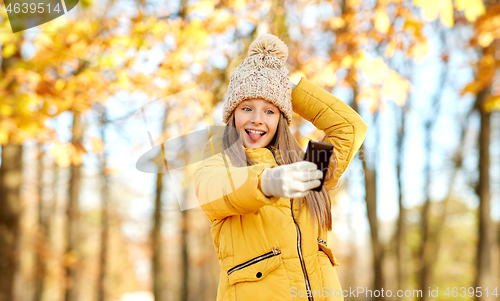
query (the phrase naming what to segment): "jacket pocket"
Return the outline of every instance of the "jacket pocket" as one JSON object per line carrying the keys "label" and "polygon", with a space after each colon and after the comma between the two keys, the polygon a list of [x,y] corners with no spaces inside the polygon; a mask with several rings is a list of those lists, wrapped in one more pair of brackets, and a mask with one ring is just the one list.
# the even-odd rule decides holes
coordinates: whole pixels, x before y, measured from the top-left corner
{"label": "jacket pocket", "polygon": [[230,268],[227,272],[229,280],[229,284],[232,285],[239,282],[246,281],[258,281],[264,278],[268,274],[275,269],[282,263],[281,250],[273,247],[271,251],[264,254],[258,256],[247,261]]}
{"label": "jacket pocket", "polygon": [[318,242],[319,250],[324,252],[328,257],[329,258],[332,265],[335,266],[339,266],[340,264],[336,259],[332,251],[326,244],[323,240],[318,239]]}

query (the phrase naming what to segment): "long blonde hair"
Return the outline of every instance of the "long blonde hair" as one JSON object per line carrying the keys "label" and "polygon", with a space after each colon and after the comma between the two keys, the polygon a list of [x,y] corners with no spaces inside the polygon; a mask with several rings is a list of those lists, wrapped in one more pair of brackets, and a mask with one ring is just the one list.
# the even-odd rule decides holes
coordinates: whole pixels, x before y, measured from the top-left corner
{"label": "long blonde hair", "polygon": [[[289,164],[302,161],[305,153],[291,132],[286,119],[281,112],[275,135],[269,145],[278,150],[279,154],[278,160],[282,162],[278,164]],[[311,213],[311,218],[314,228],[318,220],[318,231],[325,230],[332,230],[331,201],[326,185],[323,186],[320,192],[312,191],[302,198],[297,198],[299,203],[299,217],[302,208],[301,204],[305,201]],[[231,128],[236,129],[234,110],[229,117],[223,136],[223,146],[230,159],[233,166],[238,167],[250,166],[256,164],[245,152],[235,150],[234,147],[243,147],[235,142],[240,138],[237,130],[228,130]],[[333,152],[330,161],[330,165],[333,166],[333,170],[329,170],[325,177],[325,183],[335,175],[336,165],[336,158]],[[245,160],[236,154],[245,153]],[[336,188],[339,183],[337,185],[331,189]]]}

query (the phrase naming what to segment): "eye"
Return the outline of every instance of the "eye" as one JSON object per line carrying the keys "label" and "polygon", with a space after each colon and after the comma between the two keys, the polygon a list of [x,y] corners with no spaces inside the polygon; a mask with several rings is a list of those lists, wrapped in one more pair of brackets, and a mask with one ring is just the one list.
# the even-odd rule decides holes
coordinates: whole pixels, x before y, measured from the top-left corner
{"label": "eye", "polygon": [[274,111],[270,110],[266,111],[268,112],[272,112],[269,114],[274,114]]}
{"label": "eye", "polygon": [[247,109],[252,110],[250,108],[246,107],[241,110],[247,111],[244,109]]}

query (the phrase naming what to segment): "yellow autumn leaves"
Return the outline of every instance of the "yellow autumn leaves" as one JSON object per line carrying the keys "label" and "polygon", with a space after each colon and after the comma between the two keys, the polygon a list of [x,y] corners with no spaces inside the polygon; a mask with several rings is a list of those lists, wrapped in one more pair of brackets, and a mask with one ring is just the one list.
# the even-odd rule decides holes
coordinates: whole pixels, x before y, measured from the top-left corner
{"label": "yellow autumn leaves", "polygon": [[[485,8],[482,0],[413,0],[414,5],[420,8],[423,21],[431,22],[435,20],[439,17],[440,21],[447,27],[452,27],[454,24],[454,9],[464,13],[465,18],[470,22],[475,22],[477,18],[485,14]],[[390,27],[390,20],[385,9],[384,5],[391,3],[399,3],[399,0],[387,0],[385,1],[380,1],[375,17],[375,27],[382,33],[387,33]]]}
{"label": "yellow autumn leaves", "polygon": [[[434,21],[439,17],[441,22],[448,27],[452,27],[454,24],[454,9],[452,0],[413,0],[413,2],[416,6],[421,8],[422,17],[424,21]],[[485,13],[485,8],[482,0],[455,0],[454,3],[456,11],[463,11],[466,18],[469,22],[474,22],[477,18]]]}
{"label": "yellow autumn leaves", "polygon": [[[57,164],[62,167],[66,167],[72,164],[75,165],[81,165],[84,157],[87,152],[86,148],[80,143],[75,143],[55,141],[52,145],[49,150],[49,155],[54,158]],[[88,142],[89,146],[88,147],[93,154],[101,154],[104,150],[104,143],[100,137],[89,137]],[[115,173],[115,171],[110,171],[110,173]]]}
{"label": "yellow autumn leaves", "polygon": [[484,14],[485,14],[485,8],[482,0],[455,0],[455,8],[459,11],[463,11],[467,20],[470,22],[474,22],[480,16]]}
{"label": "yellow autumn leaves", "polygon": [[411,87],[411,83],[386,65],[382,57],[371,58],[366,51],[360,51],[358,55],[355,59],[355,65],[367,81],[360,85],[360,93],[357,98],[358,102],[369,101],[369,109],[372,113],[379,109],[384,110],[386,106],[384,99],[391,99],[399,106],[403,106]]}
{"label": "yellow autumn leaves", "polygon": [[477,41],[480,46],[484,48],[488,47],[496,39],[500,39],[500,5],[491,7],[485,15],[478,19],[475,25],[475,29],[478,34],[477,37]]}
{"label": "yellow autumn leaves", "polygon": [[380,32],[384,34],[387,34],[390,28],[390,20],[385,9],[381,8],[380,8],[376,10],[376,11],[374,23],[375,28]]}
{"label": "yellow autumn leaves", "polygon": [[[426,22],[432,22],[439,18],[440,22],[447,27],[454,27],[456,12],[461,12],[467,21],[473,23],[477,37],[477,44],[482,47],[487,47],[496,39],[500,39],[500,6],[490,7],[486,13],[483,0],[413,0],[413,4],[420,9],[421,19]],[[365,52],[361,52],[356,59],[356,65],[363,75],[371,84],[361,84],[361,91],[358,96],[358,100],[371,100],[370,109],[373,113],[379,107],[383,110],[386,105],[381,99],[388,98],[393,99],[396,104],[403,105],[411,87],[410,83],[396,72],[388,68],[381,56],[370,60]],[[373,17],[374,29],[381,34],[387,36],[388,41],[384,54],[386,58],[391,58],[397,50],[402,50],[405,42],[392,26],[391,22],[395,11],[396,17],[404,15],[405,19],[404,30],[410,30],[417,42],[408,47],[405,52],[406,58],[413,58],[416,62],[420,62],[428,51],[428,41],[421,33],[422,27],[421,21],[414,18],[412,12],[401,12],[401,6],[396,6],[399,11],[388,10],[388,5],[400,3],[400,0],[386,0],[379,1]],[[497,109],[499,101],[496,97],[486,102],[489,111]],[[393,15],[389,15],[387,11],[391,11]],[[332,25],[339,23],[331,21]],[[470,90],[470,86],[463,91]]]}

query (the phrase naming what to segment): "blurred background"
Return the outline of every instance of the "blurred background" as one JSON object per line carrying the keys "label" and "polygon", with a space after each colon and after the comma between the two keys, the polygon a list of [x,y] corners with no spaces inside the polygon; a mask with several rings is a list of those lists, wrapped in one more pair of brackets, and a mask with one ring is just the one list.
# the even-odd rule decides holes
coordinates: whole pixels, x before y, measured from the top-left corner
{"label": "blurred background", "polygon": [[[224,1],[82,0],[75,8],[60,17],[39,26],[13,34],[3,1],[0,10],[0,301],[120,301],[215,300],[220,271],[210,232],[210,224],[200,207],[182,211],[171,173],[143,173],[136,168],[137,159],[146,151],[174,137],[221,122],[223,101],[232,70],[246,57],[249,44],[259,35],[268,32],[281,38],[289,48],[287,66],[294,84],[304,76],[355,108],[370,127],[365,142],[345,174],[340,187],[331,192],[334,226],[328,242],[341,265],[336,268],[343,288],[423,290],[424,297],[400,297],[404,300],[476,299],[475,294],[461,294],[460,287],[482,287],[482,300],[498,300],[500,277],[500,0],[461,0]],[[321,140],[323,133],[295,113],[291,130],[305,150],[308,139]],[[194,90],[196,102],[184,102],[186,97],[170,98]],[[428,289],[439,289],[439,298],[428,298]],[[190,117],[189,108],[194,108],[203,122]],[[348,300],[373,300],[362,296]],[[452,288],[457,287],[458,295],[452,296]]]}

